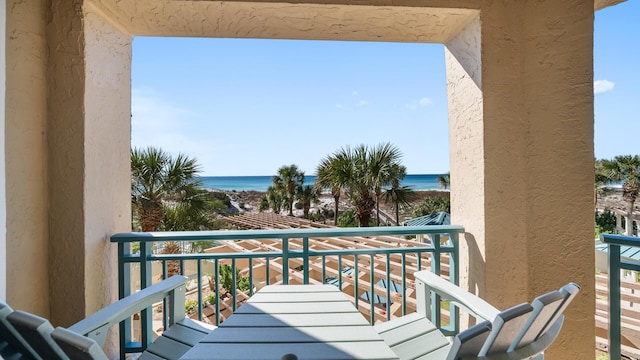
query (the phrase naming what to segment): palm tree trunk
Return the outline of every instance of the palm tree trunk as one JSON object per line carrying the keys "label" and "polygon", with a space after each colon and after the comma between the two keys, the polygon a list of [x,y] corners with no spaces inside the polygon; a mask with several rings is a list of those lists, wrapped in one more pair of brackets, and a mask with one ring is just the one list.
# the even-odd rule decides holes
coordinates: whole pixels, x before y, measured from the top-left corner
{"label": "palm tree trunk", "polygon": [[380,188],[376,188],[375,190],[376,198],[376,226],[380,226],[380,218],[379,201],[381,192]]}
{"label": "palm tree trunk", "polygon": [[334,195],[334,203],[335,201],[334,208],[334,226],[337,226],[338,220],[339,202],[340,195]]}
{"label": "palm tree trunk", "polygon": [[138,210],[138,214],[142,232],[153,232],[158,230],[162,221],[164,213],[161,201],[155,202],[146,202],[142,203]]}
{"label": "palm tree trunk", "polygon": [[633,236],[633,219],[634,201],[628,201],[628,207],[626,219],[625,230],[625,235],[628,236]]}

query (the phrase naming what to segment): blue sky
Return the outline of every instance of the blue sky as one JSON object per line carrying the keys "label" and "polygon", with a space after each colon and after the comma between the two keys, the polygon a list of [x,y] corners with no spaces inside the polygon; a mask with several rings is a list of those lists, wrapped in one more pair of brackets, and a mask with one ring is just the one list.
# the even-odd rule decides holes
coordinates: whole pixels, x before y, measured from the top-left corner
{"label": "blue sky", "polygon": [[[136,37],[133,43],[132,88],[132,147],[156,146],[174,154],[182,153],[197,158],[203,169],[202,175],[273,175],[281,165],[296,164],[309,175],[313,174],[319,160],[344,146],[390,142],[399,147],[403,154],[402,161],[410,174],[443,173],[449,171],[446,84],[443,45],[432,44],[231,39],[208,39]],[[594,46],[595,144],[596,158],[610,158],[617,154],[640,154],[640,75],[637,64],[640,53],[640,28],[634,24],[640,13],[640,0],[633,0],[596,13]]]}

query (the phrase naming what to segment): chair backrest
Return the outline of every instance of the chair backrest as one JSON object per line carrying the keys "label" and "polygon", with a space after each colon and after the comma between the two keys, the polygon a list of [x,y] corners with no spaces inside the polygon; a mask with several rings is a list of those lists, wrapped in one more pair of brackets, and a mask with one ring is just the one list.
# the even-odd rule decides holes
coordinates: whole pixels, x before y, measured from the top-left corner
{"label": "chair backrest", "polygon": [[7,316],[13,312],[12,308],[4,302],[0,301],[0,340],[6,341],[11,348],[25,356],[32,359],[41,360],[41,358],[27,342],[22,337],[7,319]]}
{"label": "chair backrest", "polygon": [[537,297],[531,304],[525,303],[513,307],[499,313],[492,323],[485,321],[458,334],[452,344],[447,360],[473,359],[481,357],[488,360],[493,356],[509,354],[509,359],[528,359],[544,352],[548,348],[558,335],[564,319],[563,312],[579,291],[579,287],[573,283],[569,283],[560,289]]}
{"label": "chair backrest", "polygon": [[51,324],[44,318],[22,311],[17,310],[7,316],[8,321],[34,350],[38,354],[44,359],[61,360],[69,360],[69,359],[51,337],[51,332],[54,330]]}
{"label": "chair backrest", "polygon": [[106,355],[96,341],[87,337],[61,327],[57,327],[51,334],[52,339],[53,339],[69,358],[76,360],[108,360]]}

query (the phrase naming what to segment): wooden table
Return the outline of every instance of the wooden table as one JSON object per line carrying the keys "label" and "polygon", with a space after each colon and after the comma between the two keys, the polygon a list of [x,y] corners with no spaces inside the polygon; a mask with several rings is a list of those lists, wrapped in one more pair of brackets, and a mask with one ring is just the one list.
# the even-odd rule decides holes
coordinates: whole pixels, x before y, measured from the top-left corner
{"label": "wooden table", "polygon": [[215,330],[205,337],[182,357],[183,360],[224,359],[228,360],[239,359],[254,360],[265,359],[278,360],[287,354],[295,354],[299,360],[316,359],[399,359],[395,355],[369,323],[338,288],[332,285],[274,285],[265,287],[255,294]]}

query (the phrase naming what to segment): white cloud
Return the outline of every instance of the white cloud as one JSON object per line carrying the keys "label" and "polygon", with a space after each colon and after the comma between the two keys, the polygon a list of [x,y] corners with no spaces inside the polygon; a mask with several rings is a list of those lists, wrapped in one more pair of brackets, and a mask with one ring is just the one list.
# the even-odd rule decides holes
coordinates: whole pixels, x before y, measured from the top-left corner
{"label": "white cloud", "polygon": [[422,106],[427,106],[431,104],[432,104],[432,100],[426,97],[424,97],[419,100],[419,105]]}
{"label": "white cloud", "polygon": [[369,102],[366,100],[362,100],[357,103],[358,108],[359,107],[361,107],[369,105]]}
{"label": "white cloud", "polygon": [[432,100],[431,99],[427,97],[423,97],[417,101],[413,101],[404,105],[405,108],[413,111],[417,109],[419,107],[424,107],[428,106],[432,104]]}
{"label": "white cloud", "polygon": [[615,88],[615,83],[607,80],[597,80],[595,81],[594,82],[594,94],[598,94],[606,92],[611,91]]}

